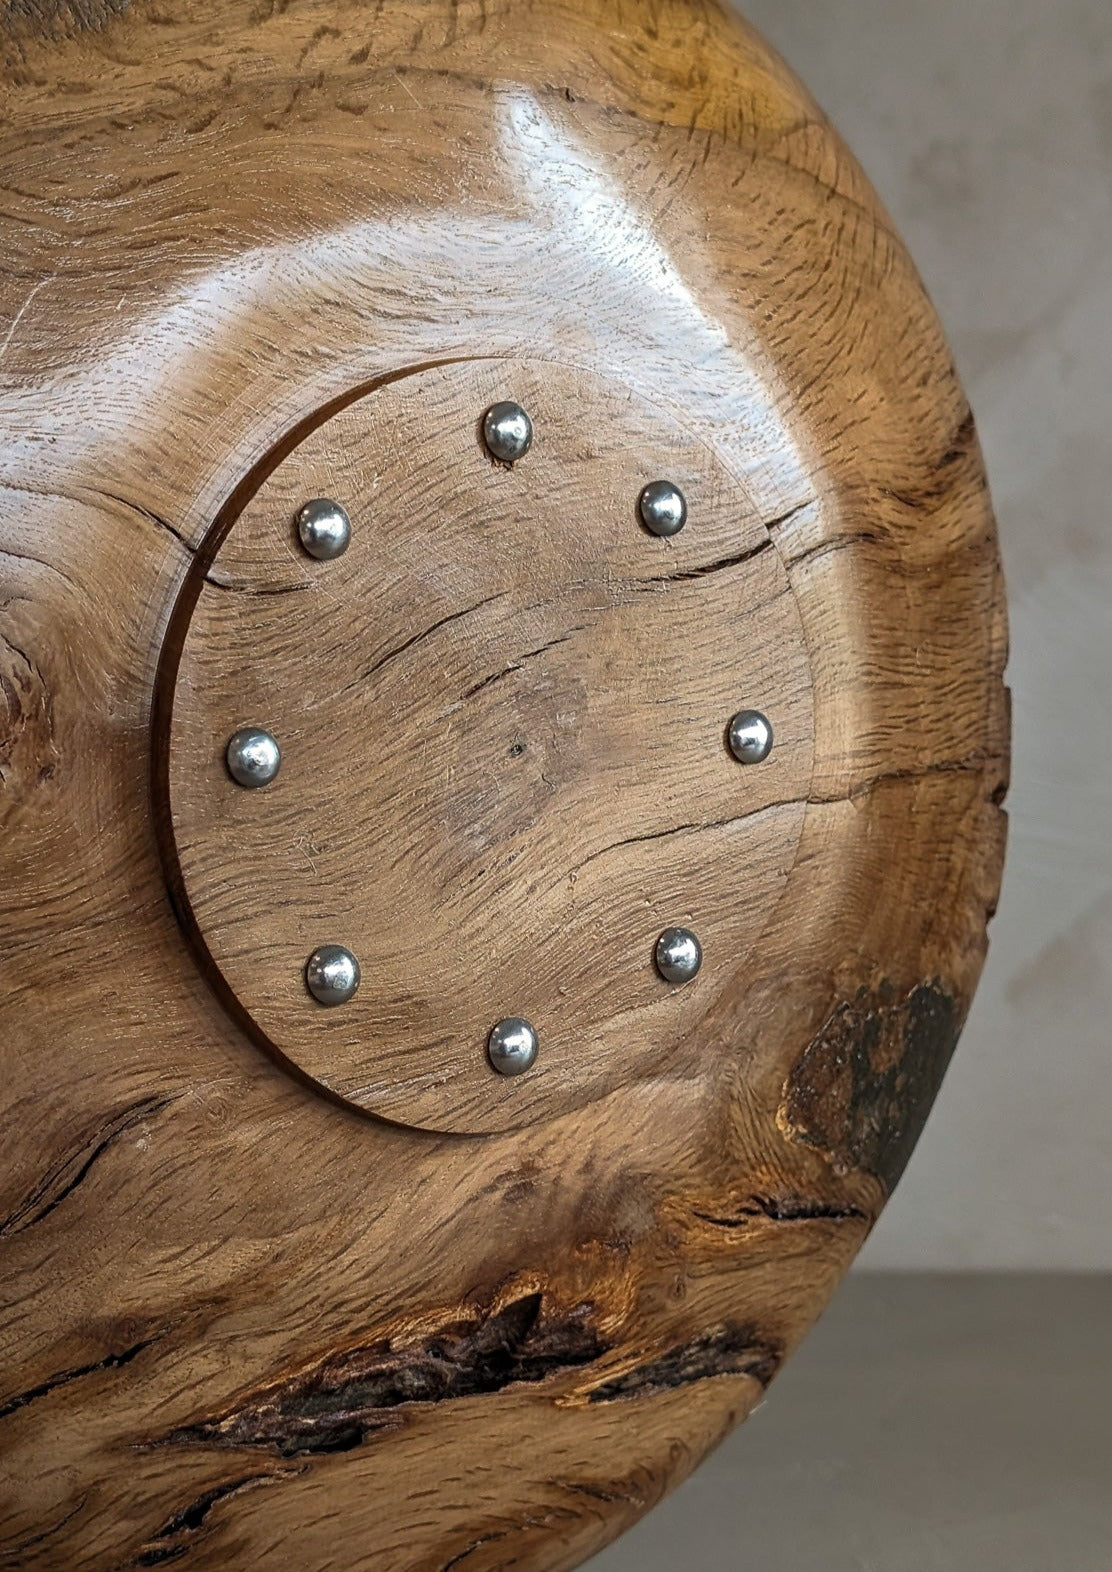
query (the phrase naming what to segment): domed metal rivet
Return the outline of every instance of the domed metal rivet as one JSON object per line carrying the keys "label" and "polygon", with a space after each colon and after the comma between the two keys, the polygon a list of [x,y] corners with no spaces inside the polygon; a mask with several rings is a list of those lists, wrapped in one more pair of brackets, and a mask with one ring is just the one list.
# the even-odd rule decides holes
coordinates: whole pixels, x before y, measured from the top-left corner
{"label": "domed metal rivet", "polygon": [[322,561],[334,560],[345,552],[351,540],[351,523],[348,515],[341,505],[330,499],[321,498],[308,501],[297,514],[297,526],[301,545],[309,556]]}
{"label": "domed metal rivet", "polygon": [[236,731],[227,744],[226,753],[227,768],[233,779],[242,787],[257,788],[269,784],[278,773],[281,761],[281,753],[276,739],[268,732],[257,727],[249,726]]}
{"label": "domed metal rivet", "polygon": [[646,529],[655,536],[667,538],[678,534],[683,528],[687,520],[687,507],[685,497],[677,486],[667,481],[656,481],[646,486],[641,493],[639,501],[640,518]]}
{"label": "domed metal rivet", "polygon": [[735,758],[744,765],[762,763],[769,756],[773,746],[773,732],[770,722],[764,714],[755,710],[742,710],[732,718],[728,730],[728,745]]}
{"label": "domed metal rivet", "polygon": [[533,426],[530,417],[519,404],[508,400],[493,405],[484,414],[482,427],[485,444],[493,457],[503,462],[511,464],[523,458],[530,448],[533,440]]}
{"label": "domed metal rivet", "polygon": [[321,1004],[332,1006],[344,1003],[351,999],[359,986],[361,975],[359,963],[353,953],[342,946],[330,944],[321,946],[310,955],[305,968],[305,981],[310,992]]}
{"label": "domed metal rivet", "polygon": [[492,1067],[504,1076],[517,1076],[529,1070],[536,1060],[539,1048],[539,1041],[536,1031],[528,1021],[521,1018],[507,1018],[497,1023],[491,1031],[488,1041],[488,1054]]}
{"label": "domed metal rivet", "polygon": [[668,928],[660,935],[656,943],[654,957],[656,966],[661,976],[669,983],[680,984],[690,981],[699,972],[702,962],[702,948],[696,935],[686,928]]}

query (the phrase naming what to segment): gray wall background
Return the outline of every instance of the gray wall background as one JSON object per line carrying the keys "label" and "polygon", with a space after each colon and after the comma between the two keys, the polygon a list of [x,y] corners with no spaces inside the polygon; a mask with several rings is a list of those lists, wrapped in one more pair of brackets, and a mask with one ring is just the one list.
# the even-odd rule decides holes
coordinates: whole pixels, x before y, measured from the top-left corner
{"label": "gray wall background", "polygon": [[946,325],[980,425],[998,510],[1011,607],[1015,748],[1009,862],[986,975],[965,1036],[919,1150],[860,1262],[873,1269],[1112,1269],[1112,350],[1112,0],[742,0],[741,8],[800,73],[865,165],[908,242]]}

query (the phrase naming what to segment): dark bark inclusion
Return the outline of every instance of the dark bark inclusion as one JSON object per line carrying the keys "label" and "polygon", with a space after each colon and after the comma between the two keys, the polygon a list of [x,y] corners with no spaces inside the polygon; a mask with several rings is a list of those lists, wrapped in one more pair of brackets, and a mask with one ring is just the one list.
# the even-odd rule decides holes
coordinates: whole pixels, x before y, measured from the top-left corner
{"label": "dark bark inclusion", "polygon": [[578,1369],[597,1360],[606,1349],[590,1319],[591,1307],[585,1305],[558,1319],[543,1316],[541,1293],[530,1293],[473,1320],[450,1323],[423,1339],[400,1347],[388,1339],[328,1357],[279,1385],[265,1389],[228,1414],[169,1432],[162,1444],[205,1445],[226,1448],[266,1448],[285,1458],[351,1450],[375,1433],[404,1424],[404,1406],[430,1404],[497,1392],[514,1383],[537,1383],[558,1372]]}
{"label": "dark bark inclusion", "polygon": [[588,1397],[591,1404],[647,1396],[723,1375],[744,1375],[756,1380],[763,1388],[768,1386],[783,1360],[783,1350],[763,1339],[752,1325],[730,1325],[709,1333],[651,1359],[594,1388]]}
{"label": "dark bark inclusion", "polygon": [[890,1193],[902,1175],[925,1124],[960,1034],[965,1014],[952,994],[938,979],[919,984],[903,996],[887,981],[874,990],[862,989],[854,1000],[837,1007],[793,1067],[785,1084],[779,1114],[780,1126],[790,1138],[821,1150],[839,1174],[861,1169],[877,1176]]}
{"label": "dark bark inclusion", "polygon": [[[413,1343],[388,1338],[326,1356],[285,1379],[260,1389],[226,1413],[175,1429],[160,1438],[160,1444],[262,1450],[286,1459],[345,1451],[405,1424],[408,1409],[550,1380],[588,1369],[623,1349],[598,1330],[594,1305],[555,1312],[538,1290],[466,1318],[457,1318]],[[837,1007],[801,1056],[785,1083],[778,1123],[791,1138],[821,1150],[839,1173],[862,1170],[876,1174],[890,1190],[900,1177],[925,1121],[958,1038],[963,1012],[944,984],[931,980],[902,995],[888,982]],[[747,1376],[766,1386],[778,1369],[784,1352],[750,1324],[726,1324],[649,1355],[614,1375],[603,1369],[582,1394],[590,1405],[639,1398],[720,1376]],[[737,1218],[705,1220],[735,1226],[757,1215],[789,1228],[805,1221],[861,1217],[857,1208],[813,1203],[794,1197],[756,1199]]]}
{"label": "dark bark inclusion", "polygon": [[[328,1357],[281,1383],[261,1390],[227,1413],[170,1431],[156,1444],[263,1450],[285,1459],[348,1451],[379,1434],[404,1426],[407,1408],[496,1393],[514,1384],[534,1384],[587,1369],[617,1349],[602,1338],[593,1321],[593,1306],[583,1305],[558,1317],[544,1314],[543,1295],[536,1291],[471,1321],[452,1323],[419,1341],[396,1348],[390,1339]],[[589,1404],[641,1397],[720,1376],[746,1374],[766,1386],[781,1362],[782,1351],[747,1324],[720,1326],[644,1359],[610,1378],[605,1376],[583,1394]]]}

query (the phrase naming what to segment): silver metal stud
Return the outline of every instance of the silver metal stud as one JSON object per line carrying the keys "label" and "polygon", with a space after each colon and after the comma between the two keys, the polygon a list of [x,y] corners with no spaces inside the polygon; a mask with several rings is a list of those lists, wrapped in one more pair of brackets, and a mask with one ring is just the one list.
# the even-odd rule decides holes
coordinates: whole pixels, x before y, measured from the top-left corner
{"label": "silver metal stud", "polygon": [[518,403],[503,400],[491,406],[484,414],[482,427],[485,444],[493,457],[505,463],[512,464],[524,457],[531,447],[533,439],[533,426],[529,415]]}
{"label": "silver metal stud", "polygon": [[281,754],[277,740],[268,732],[255,726],[247,726],[236,731],[227,744],[225,757],[229,773],[239,785],[248,788],[258,788],[269,784],[276,776],[280,768]]}
{"label": "silver metal stud", "polygon": [[536,1060],[539,1048],[538,1036],[532,1025],[522,1018],[511,1017],[499,1021],[491,1031],[488,1041],[488,1057],[493,1068],[503,1076],[517,1076],[529,1070]]}
{"label": "silver metal stud", "polygon": [[746,709],[736,714],[730,722],[727,735],[730,751],[739,762],[747,765],[761,763],[770,755],[773,745],[773,729],[767,717],[759,711]]}
{"label": "silver metal stud", "polygon": [[328,944],[318,948],[310,955],[305,968],[305,981],[310,992],[317,1001],[324,1005],[333,1006],[344,1003],[351,999],[360,984],[361,970],[356,956],[343,946]]}
{"label": "silver metal stud", "polygon": [[297,525],[300,542],[307,554],[320,562],[333,560],[345,552],[351,540],[351,524],[349,516],[341,505],[330,499],[322,498],[308,501],[297,514]]}
{"label": "silver metal stud", "polygon": [[673,482],[660,480],[647,485],[641,493],[639,500],[639,512],[642,523],[649,532],[658,537],[668,538],[676,535],[682,530],[687,520],[687,504],[683,493]]}
{"label": "silver metal stud", "polygon": [[685,928],[675,927],[664,930],[657,940],[654,953],[655,964],[662,978],[671,984],[683,984],[694,978],[699,971],[702,963],[702,949],[699,939],[692,931]]}

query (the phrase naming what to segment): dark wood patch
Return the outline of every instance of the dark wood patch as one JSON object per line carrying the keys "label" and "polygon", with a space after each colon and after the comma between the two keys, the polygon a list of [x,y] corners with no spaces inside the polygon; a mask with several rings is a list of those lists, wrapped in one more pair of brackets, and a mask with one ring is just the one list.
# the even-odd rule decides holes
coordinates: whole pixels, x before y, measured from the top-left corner
{"label": "dark wood patch", "polygon": [[843,1003],[834,1011],[793,1068],[785,1084],[779,1115],[780,1126],[792,1139],[822,1150],[840,1175],[858,1168],[877,1175],[890,1192],[902,1175],[927,1118],[956,1045],[965,1012],[940,980],[921,983],[904,996],[887,982],[874,991],[862,990],[854,1001]]}

